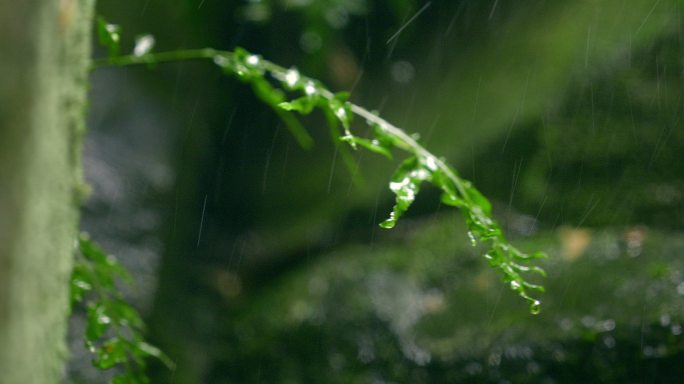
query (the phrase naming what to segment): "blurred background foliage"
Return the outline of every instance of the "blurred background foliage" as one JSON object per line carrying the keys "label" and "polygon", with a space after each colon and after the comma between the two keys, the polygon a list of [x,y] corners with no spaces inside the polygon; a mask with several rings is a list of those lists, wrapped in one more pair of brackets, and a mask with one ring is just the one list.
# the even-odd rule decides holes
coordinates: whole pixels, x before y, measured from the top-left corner
{"label": "blurred background foliage", "polygon": [[[268,107],[262,105],[248,90],[207,63],[187,62],[144,68],[104,68],[93,72],[85,171],[94,191],[83,212],[83,227],[133,271],[137,284],[126,293],[147,317],[151,339],[177,363],[176,371],[152,367],[153,382],[186,383],[279,382],[427,382],[677,382],[684,372],[683,299],[684,151],[684,65],[682,0],[591,1],[347,0],[214,1],[196,0],[127,2],[100,0],[97,13],[124,28],[123,51],[132,50],[135,35],[153,34],[156,51],[208,47],[233,50],[237,45],[325,82],[334,90],[351,91],[353,102],[375,110],[406,131],[418,133],[429,150],[448,159],[495,203],[496,215],[521,249],[548,251],[545,309],[535,317],[505,289],[468,241],[457,211],[440,208],[436,191],[424,190],[405,219],[391,232],[377,227],[393,206],[387,185],[395,164],[373,154],[355,151],[348,157],[330,141],[322,115],[307,117],[304,122],[317,144],[303,151]],[[84,320],[77,315],[72,321],[73,353],[70,382],[106,382],[107,376],[90,368],[78,334]]]}

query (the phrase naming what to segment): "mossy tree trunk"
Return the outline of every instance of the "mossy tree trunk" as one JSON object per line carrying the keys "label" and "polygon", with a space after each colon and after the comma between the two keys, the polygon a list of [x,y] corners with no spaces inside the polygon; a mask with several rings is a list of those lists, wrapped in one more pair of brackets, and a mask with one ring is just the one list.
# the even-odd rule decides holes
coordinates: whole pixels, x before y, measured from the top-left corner
{"label": "mossy tree trunk", "polygon": [[55,383],[60,380],[66,355],[65,341],[66,323],[69,311],[68,286],[78,220],[78,209],[82,188],[80,159],[89,56],[91,16],[94,0],[0,0],[0,153],[0,381],[6,384]]}

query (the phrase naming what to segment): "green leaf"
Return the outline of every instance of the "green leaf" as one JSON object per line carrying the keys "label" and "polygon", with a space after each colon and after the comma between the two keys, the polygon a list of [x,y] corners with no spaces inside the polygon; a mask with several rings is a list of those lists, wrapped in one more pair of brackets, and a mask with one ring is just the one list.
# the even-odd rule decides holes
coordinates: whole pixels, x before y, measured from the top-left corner
{"label": "green leaf", "polygon": [[440,188],[443,192],[441,196],[441,202],[444,204],[457,207],[464,207],[466,204],[464,200],[458,196],[458,193],[455,185],[453,181],[445,174],[443,170],[438,168],[432,174],[432,182],[436,187]]}
{"label": "green leaf", "polygon": [[344,164],[352,179],[352,181],[355,185],[362,186],[364,183],[363,177],[359,171],[359,167],[348,147],[341,139],[341,134],[339,128],[339,121],[328,108],[322,108],[326,121],[328,125],[331,138],[336,147],[336,149],[341,156]]}
{"label": "green leaf", "polygon": [[405,143],[403,143],[402,139],[389,133],[387,130],[380,125],[376,123],[369,122],[372,129],[373,134],[377,140],[381,143],[381,145],[389,148],[396,147],[401,148],[405,148]]}
{"label": "green leaf", "polygon": [[384,228],[393,228],[398,220],[407,210],[414,200],[420,189],[420,185],[423,181],[430,180],[431,175],[429,171],[423,167],[418,161],[416,157],[410,157],[401,164],[393,176],[390,184],[390,188],[396,196],[396,202],[389,218],[382,222],[380,226]]}
{"label": "green leaf", "polygon": [[95,342],[103,336],[112,324],[112,318],[108,315],[106,306],[102,303],[99,303],[88,306],[87,311],[87,319],[86,340],[90,342]]}
{"label": "green leaf", "polygon": [[277,106],[287,111],[296,111],[302,114],[308,114],[312,112],[314,108],[318,105],[319,100],[317,96],[304,96],[293,100],[289,102],[281,102]]}
{"label": "green leaf", "polygon": [[372,152],[382,155],[391,160],[392,160],[392,153],[390,148],[382,145],[377,139],[370,140],[351,135],[346,135],[340,138],[340,140],[349,144],[353,147],[357,144],[367,149]]}
{"label": "green leaf", "polygon": [[119,338],[113,338],[108,340],[97,350],[97,354],[93,364],[98,368],[104,370],[112,368],[127,361],[127,346],[125,341]]}
{"label": "green leaf", "polygon": [[273,88],[269,82],[262,77],[251,79],[251,83],[253,90],[258,97],[268,105],[276,107],[285,100],[285,95],[281,90]]}
{"label": "green leaf", "polygon": [[232,75],[244,82],[251,83],[255,81],[261,80],[265,81],[264,76],[265,71],[262,65],[263,59],[259,56],[251,53],[242,48],[237,47],[232,55],[216,55],[213,62],[223,69],[225,73]]}
{"label": "green leaf", "polygon": [[475,188],[474,188],[470,182],[465,183],[465,191],[469,200],[473,203],[479,207],[485,215],[490,216],[492,212],[492,207],[490,202]]}
{"label": "green leaf", "polygon": [[76,263],[72,272],[72,276],[70,282],[70,294],[72,308],[76,303],[82,302],[86,294],[93,289],[92,279],[87,269],[81,264]]}
{"label": "green leaf", "polygon": [[348,101],[351,95],[350,92],[338,92],[334,94],[333,98],[342,103],[344,103]]}
{"label": "green leaf", "polygon": [[79,237],[79,248],[82,256],[90,262],[89,269],[92,275],[91,280],[97,280],[97,283],[103,287],[114,288],[115,279],[120,278],[128,282],[133,281],[127,270],[120,265],[114,257],[105,253],[98,245],[91,241],[86,233],[82,233]]}
{"label": "green leaf", "polygon": [[313,147],[314,141],[310,134],[306,130],[295,116],[295,115],[275,105],[274,110],[281,119],[285,124],[287,128],[296,140],[300,146],[304,149],[309,149]]}
{"label": "green leaf", "polygon": [[158,348],[152,345],[145,342],[139,342],[138,345],[138,349],[146,355],[154,357],[164,364],[167,368],[171,370],[175,369],[175,363],[165,354]]}
{"label": "green leaf", "polygon": [[120,51],[120,36],[121,30],[120,26],[113,24],[108,23],[104,18],[98,16],[97,23],[97,30],[98,40],[101,45],[108,49],[109,58],[118,56]]}
{"label": "green leaf", "polygon": [[[328,99],[328,103],[327,107],[333,114],[342,124],[344,130],[345,136],[353,136],[350,130],[352,119],[353,113],[352,115],[351,104],[348,102],[344,101],[347,96],[346,94],[339,94],[334,97],[330,99]],[[356,144],[352,140],[351,144],[352,148],[356,149]]]}
{"label": "green leaf", "polygon": [[[155,357],[168,366],[170,361],[161,351],[143,341],[144,324],[138,312],[124,300],[117,286],[118,280],[131,280],[129,273],[119,264],[113,256],[107,254],[85,234],[81,234],[78,240],[79,250],[71,279],[72,299],[73,303],[86,301],[86,319],[85,344],[94,355],[93,365],[100,369],[106,370],[123,364],[127,369],[112,382],[133,383],[145,383],[150,382],[145,373],[146,357]],[[106,341],[101,342],[104,337],[109,337]]]}

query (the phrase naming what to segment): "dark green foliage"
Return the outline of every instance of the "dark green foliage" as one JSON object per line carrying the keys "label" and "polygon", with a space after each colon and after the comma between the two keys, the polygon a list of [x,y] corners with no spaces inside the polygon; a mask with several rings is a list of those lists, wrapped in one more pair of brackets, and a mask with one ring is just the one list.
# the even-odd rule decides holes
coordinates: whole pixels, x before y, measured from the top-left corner
{"label": "dark green foliage", "polygon": [[[295,382],[366,383],[377,377],[386,381],[420,383],[545,383],[569,383],[678,382],[684,368],[678,363],[684,356],[683,308],[684,280],[680,255],[684,245],[682,233],[647,233],[641,242],[626,243],[622,230],[590,231],[588,248],[577,258],[563,257],[542,261],[549,273],[544,314],[532,317],[520,312],[513,295],[497,286],[497,276],[478,261],[476,251],[467,245],[464,236],[454,236],[454,231],[463,232],[463,224],[443,213],[438,219],[423,220],[398,236],[388,232],[390,239],[371,249],[362,244],[344,246],[272,283],[269,289],[252,294],[242,307],[233,308],[233,317],[225,323],[222,347],[210,383],[263,381],[277,383]],[[561,231],[538,233],[523,244],[563,256],[566,239]],[[264,367],[259,375],[253,361]]]}
{"label": "dark green foliage", "polygon": [[[680,161],[684,146],[684,132],[681,128],[681,113],[684,109],[684,63],[681,59],[683,44],[676,31],[664,35],[648,46],[631,52],[631,60],[618,61],[597,69],[587,78],[568,86],[566,99],[558,108],[524,123],[508,137],[495,141],[475,162],[483,162],[490,158],[486,175],[478,175],[478,184],[487,195],[502,200],[508,199],[508,191],[501,191],[501,179],[511,179],[511,164],[520,165],[515,203],[519,209],[529,212],[539,211],[539,219],[544,222],[580,226],[645,225],[658,228],[678,229],[684,227],[684,162]],[[504,154],[501,149],[506,139],[508,144]]]}
{"label": "dark green foliage", "polygon": [[84,305],[87,316],[87,328],[85,334],[85,345],[94,355],[93,366],[105,370],[121,366],[121,371],[113,378],[113,383],[149,383],[145,370],[147,365],[146,359],[150,357],[158,359],[170,368],[174,365],[160,350],[144,341],[144,324],[138,312],[124,300],[117,283],[121,281],[130,283],[131,278],[127,271],[119,264],[113,256],[106,254],[83,233],[78,240],[79,249],[71,280],[71,294],[72,306]]}

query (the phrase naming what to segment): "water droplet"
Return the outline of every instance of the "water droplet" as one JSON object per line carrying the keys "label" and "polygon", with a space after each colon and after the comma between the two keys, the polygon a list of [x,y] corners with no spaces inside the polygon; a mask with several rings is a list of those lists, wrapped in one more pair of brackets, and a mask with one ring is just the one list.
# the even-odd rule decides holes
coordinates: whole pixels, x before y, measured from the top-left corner
{"label": "water droplet", "polygon": [[79,279],[75,279],[77,280],[74,280],[74,284],[78,287],[84,290],[89,290],[93,287],[89,283]]}
{"label": "water droplet", "polygon": [[118,43],[120,39],[120,34],[119,36],[120,29],[118,25],[114,24],[107,24],[105,28],[107,32],[111,33],[110,34],[110,37],[113,42]]}
{"label": "water droplet", "polygon": [[541,303],[539,300],[535,300],[531,302],[530,307],[530,313],[536,315],[540,313],[541,309]]}
{"label": "water droplet", "polygon": [[316,88],[313,83],[309,81],[305,86],[304,90],[307,95],[312,95],[316,93]]}
{"label": "water droplet", "polygon": [[105,315],[101,315],[97,317],[97,322],[100,324],[107,324],[111,323],[111,318]]}
{"label": "water droplet", "polygon": [[247,63],[254,66],[258,64],[259,64],[260,60],[258,56],[256,55],[249,55],[246,60]]}
{"label": "water droplet", "polygon": [[151,51],[155,44],[155,39],[152,35],[146,34],[148,35],[143,35],[136,38],[135,43],[134,52],[133,50],[134,56],[139,57],[145,55]]}
{"label": "water droplet", "polygon": [[336,115],[340,120],[345,121],[347,117],[347,115],[346,111],[343,107],[339,107],[335,112]]}
{"label": "water droplet", "polygon": [[514,280],[510,282],[511,289],[515,290],[519,290],[521,288],[521,284],[518,281]]}
{"label": "water droplet", "polygon": [[468,237],[470,240],[472,246],[475,247],[477,244],[477,240],[473,232],[469,231],[467,233]]}
{"label": "water droplet", "polygon": [[290,87],[294,87],[296,85],[300,78],[300,76],[299,72],[295,69],[290,69],[286,72],[285,77],[286,84]]}
{"label": "water droplet", "polygon": [[227,66],[227,65],[229,62],[227,58],[221,55],[218,55],[214,56],[213,60],[215,64],[221,67]]}
{"label": "water droplet", "polygon": [[404,193],[408,193],[411,190],[410,185],[411,181],[409,177],[404,177],[401,181],[395,182],[390,182],[389,186],[392,191],[396,194]]}
{"label": "water droplet", "polygon": [[411,177],[420,179],[421,180],[427,179],[429,175],[429,173],[423,169],[415,169],[417,170],[413,170],[410,174]]}
{"label": "water droplet", "polygon": [[436,171],[438,167],[437,168],[437,163],[435,158],[431,156],[428,156],[425,160],[425,162],[428,168],[432,171]]}

